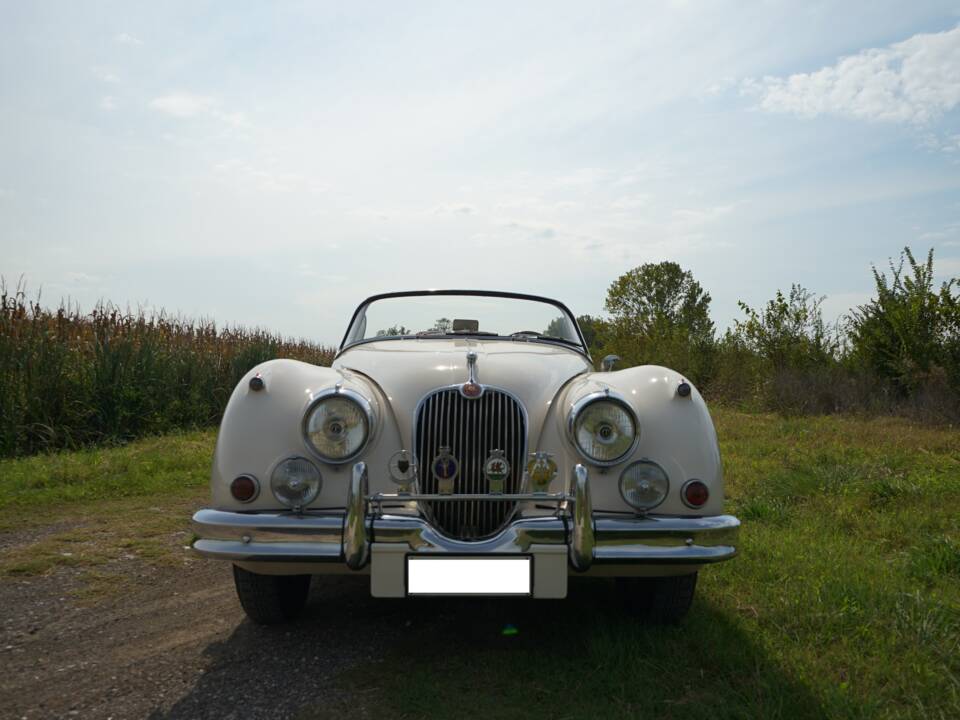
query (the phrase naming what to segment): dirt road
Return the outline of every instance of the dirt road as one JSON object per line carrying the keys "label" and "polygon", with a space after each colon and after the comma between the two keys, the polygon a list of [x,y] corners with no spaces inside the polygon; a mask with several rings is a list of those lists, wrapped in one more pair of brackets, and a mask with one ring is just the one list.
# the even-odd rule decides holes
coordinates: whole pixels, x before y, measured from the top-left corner
{"label": "dirt road", "polygon": [[121,593],[93,604],[73,599],[79,582],[77,573],[63,567],[51,575],[0,580],[0,606],[3,617],[0,638],[0,718],[292,718],[303,712],[315,718],[318,708],[356,707],[362,698],[345,699],[333,679],[359,663],[371,659],[393,632],[394,623],[370,597],[365,578],[342,577],[315,584],[304,620],[283,628],[259,628],[246,620],[235,597],[229,565],[199,560],[183,568],[157,567],[138,561],[129,569],[137,578]]}

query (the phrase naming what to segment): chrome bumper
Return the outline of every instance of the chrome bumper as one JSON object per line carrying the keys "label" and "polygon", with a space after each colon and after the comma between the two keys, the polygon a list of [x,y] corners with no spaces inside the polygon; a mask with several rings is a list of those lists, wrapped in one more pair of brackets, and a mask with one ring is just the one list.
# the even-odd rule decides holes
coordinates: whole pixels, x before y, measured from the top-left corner
{"label": "chrome bumper", "polygon": [[[367,495],[367,466],[359,462],[353,468],[345,512],[270,512],[244,513],[205,509],[193,515],[193,528],[197,537],[192,548],[202,556],[241,562],[318,562],[343,563],[357,571],[369,562],[372,543],[405,553],[458,554],[526,554],[535,546],[565,546],[570,565],[579,572],[598,564],[684,564],[699,565],[727,560],[735,556],[740,521],[727,515],[698,518],[594,514],[591,507],[587,469],[579,464],[573,470],[570,494],[547,494],[483,496],[498,500],[534,500],[558,505],[554,516],[516,518],[494,537],[478,542],[461,541],[442,536],[422,517],[389,514],[382,511],[384,502],[425,499],[417,495]],[[457,495],[431,499],[457,499]]]}

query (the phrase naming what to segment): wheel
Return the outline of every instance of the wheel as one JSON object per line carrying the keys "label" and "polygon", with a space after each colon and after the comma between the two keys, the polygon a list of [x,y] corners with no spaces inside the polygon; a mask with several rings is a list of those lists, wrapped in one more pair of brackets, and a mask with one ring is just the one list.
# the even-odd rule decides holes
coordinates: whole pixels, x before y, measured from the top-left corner
{"label": "wheel", "polygon": [[660,624],[677,624],[685,617],[691,606],[695,592],[697,577],[697,573],[664,577],[642,577],[620,578],[619,582],[626,608],[629,613],[649,622]]}
{"label": "wheel", "polygon": [[234,565],[233,567],[236,590],[241,604],[248,617],[255,623],[266,625],[278,624],[292,620],[298,616],[304,607],[308,598],[311,575],[264,575],[251,572]]}

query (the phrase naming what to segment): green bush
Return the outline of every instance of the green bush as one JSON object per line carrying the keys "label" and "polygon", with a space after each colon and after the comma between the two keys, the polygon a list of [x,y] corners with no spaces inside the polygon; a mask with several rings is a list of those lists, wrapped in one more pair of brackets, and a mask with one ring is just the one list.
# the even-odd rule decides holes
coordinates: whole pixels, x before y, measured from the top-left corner
{"label": "green bush", "polygon": [[850,319],[850,363],[890,383],[902,397],[908,396],[931,384],[947,384],[955,391],[960,391],[960,296],[953,293],[960,285],[955,277],[934,288],[933,249],[929,251],[925,264],[918,262],[909,247],[904,249],[898,265],[890,264],[891,278],[873,268],[877,297],[853,312]]}

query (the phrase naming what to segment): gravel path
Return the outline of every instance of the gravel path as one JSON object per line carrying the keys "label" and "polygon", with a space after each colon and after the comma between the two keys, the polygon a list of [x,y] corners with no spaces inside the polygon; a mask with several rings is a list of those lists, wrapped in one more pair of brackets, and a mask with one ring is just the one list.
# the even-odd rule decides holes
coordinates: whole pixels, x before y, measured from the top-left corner
{"label": "gravel path", "polygon": [[314,584],[306,615],[295,624],[278,628],[262,628],[247,621],[235,596],[229,564],[195,561],[183,568],[157,567],[138,560],[130,570],[136,577],[133,589],[90,606],[77,603],[70,592],[78,586],[78,572],[63,568],[48,577],[0,578],[0,606],[3,618],[0,633],[0,718],[247,718],[324,717],[323,708],[349,708],[353,717],[366,715],[361,698],[345,698],[334,679],[354,666],[374,658],[397,630],[382,601],[370,599],[366,577],[333,576]]}

